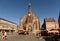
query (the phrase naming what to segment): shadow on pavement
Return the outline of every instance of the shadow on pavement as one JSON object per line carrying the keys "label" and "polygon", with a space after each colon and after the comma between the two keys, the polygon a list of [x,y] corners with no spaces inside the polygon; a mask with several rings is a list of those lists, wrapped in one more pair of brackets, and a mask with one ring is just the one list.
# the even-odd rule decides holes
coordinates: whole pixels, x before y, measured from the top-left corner
{"label": "shadow on pavement", "polygon": [[42,38],[46,41],[60,41],[60,37],[57,36],[49,37],[46,36]]}
{"label": "shadow on pavement", "polygon": [[45,41],[54,41],[54,39],[50,38],[44,38]]}

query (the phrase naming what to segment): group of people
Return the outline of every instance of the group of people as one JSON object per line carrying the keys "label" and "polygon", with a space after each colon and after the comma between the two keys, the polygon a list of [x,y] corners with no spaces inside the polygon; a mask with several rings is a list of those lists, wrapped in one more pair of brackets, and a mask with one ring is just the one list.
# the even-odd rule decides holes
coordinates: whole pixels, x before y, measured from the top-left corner
{"label": "group of people", "polygon": [[6,39],[7,37],[7,32],[3,31],[2,32],[2,39]]}

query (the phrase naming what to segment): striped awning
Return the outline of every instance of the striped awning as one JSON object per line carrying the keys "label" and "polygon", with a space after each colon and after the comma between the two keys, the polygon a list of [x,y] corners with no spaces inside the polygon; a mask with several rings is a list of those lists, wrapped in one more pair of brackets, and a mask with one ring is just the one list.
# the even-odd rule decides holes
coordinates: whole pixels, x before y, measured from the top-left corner
{"label": "striped awning", "polygon": [[48,31],[48,33],[59,33],[59,31],[58,30],[54,31],[56,30],[51,30],[53,31]]}

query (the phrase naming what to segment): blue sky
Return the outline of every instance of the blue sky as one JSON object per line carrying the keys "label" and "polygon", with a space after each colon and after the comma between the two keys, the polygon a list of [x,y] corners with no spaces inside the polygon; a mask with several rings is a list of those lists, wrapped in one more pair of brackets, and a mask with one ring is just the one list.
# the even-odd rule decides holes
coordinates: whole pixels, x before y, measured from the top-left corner
{"label": "blue sky", "polygon": [[45,17],[46,18],[50,18],[50,17],[55,19],[57,22],[60,10],[60,0],[0,0],[0,18],[5,18],[3,19],[9,20],[18,24],[19,24],[19,21],[22,16],[27,12],[28,8],[28,4],[31,3],[31,7],[33,12],[40,18],[40,24],[42,24]]}

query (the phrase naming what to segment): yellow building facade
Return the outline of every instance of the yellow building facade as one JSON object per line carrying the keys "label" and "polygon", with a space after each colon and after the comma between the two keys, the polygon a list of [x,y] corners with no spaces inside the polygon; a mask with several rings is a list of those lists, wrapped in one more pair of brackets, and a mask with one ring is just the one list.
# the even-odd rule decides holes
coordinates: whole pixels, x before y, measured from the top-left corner
{"label": "yellow building facade", "polygon": [[0,18],[0,32],[4,31],[9,32],[16,32],[17,26],[17,24],[13,22],[7,20],[3,18]]}
{"label": "yellow building facade", "polygon": [[57,21],[54,20],[54,18],[46,18],[44,19],[43,28],[49,32],[50,31],[53,29],[59,29],[59,25]]}

